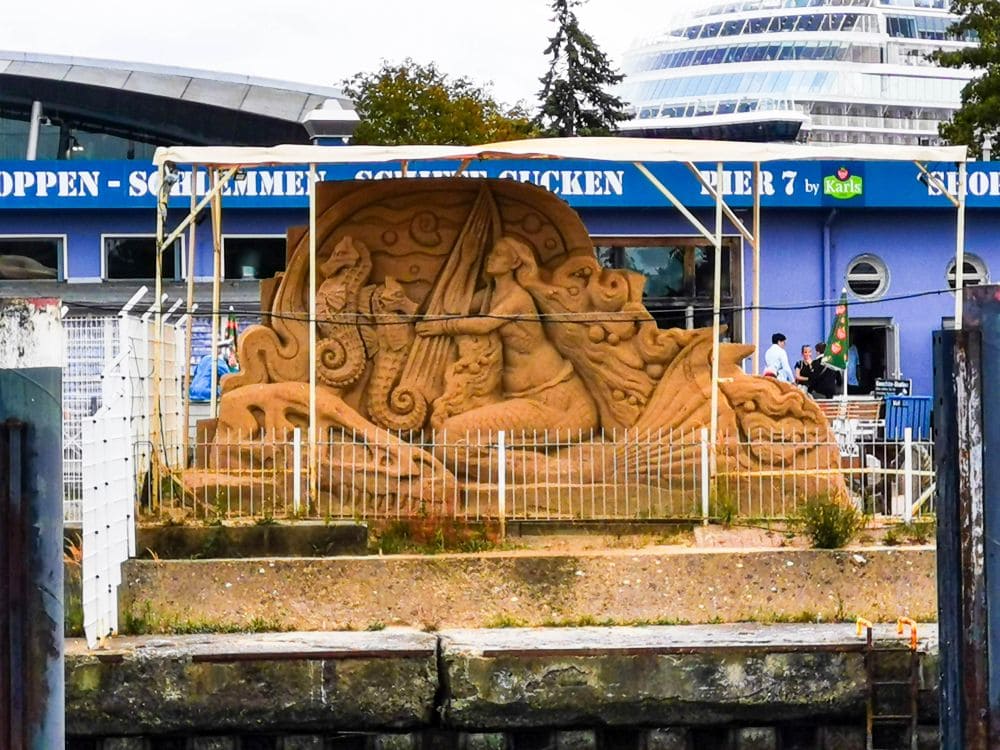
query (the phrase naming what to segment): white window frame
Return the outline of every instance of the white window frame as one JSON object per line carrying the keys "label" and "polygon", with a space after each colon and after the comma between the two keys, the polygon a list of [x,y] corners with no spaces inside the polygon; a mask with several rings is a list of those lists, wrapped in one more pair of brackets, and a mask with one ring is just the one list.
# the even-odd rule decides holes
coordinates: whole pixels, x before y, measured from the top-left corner
{"label": "white window frame", "polygon": [[[224,281],[261,281],[261,279],[252,279],[248,280],[240,278],[234,279],[229,279],[225,276],[226,258],[226,241],[228,238],[237,239],[281,239],[287,241],[287,234],[269,234],[247,233],[231,233],[222,235],[221,264],[220,270],[222,275],[221,279]],[[203,280],[212,281],[212,277],[203,278],[197,276],[195,280]],[[287,254],[287,245],[286,247],[286,256]]]}
{"label": "white window frame", "polygon": [[40,239],[59,240],[61,244],[61,251],[58,256],[57,278],[55,280],[37,279],[22,280],[12,279],[0,280],[0,284],[15,282],[22,283],[26,281],[49,283],[60,283],[68,280],[68,235],[57,233],[12,233],[10,234],[0,234],[0,240]]}
{"label": "white window frame", "polygon": [[[988,266],[979,254],[965,252],[964,257],[965,263],[970,263],[979,269],[981,278],[980,285],[985,285],[990,283],[990,274]],[[954,276],[957,265],[956,258],[954,255],[949,261],[945,268],[945,282],[947,290],[953,294],[955,293]],[[969,275],[963,275],[963,286],[976,286],[968,283]]]}
{"label": "white window frame", "polygon": [[[882,298],[890,288],[891,282],[891,276],[888,265],[880,256],[872,253],[863,253],[852,257],[845,266],[844,284],[848,291],[855,299],[868,301]],[[880,286],[871,294],[858,294],[851,286],[852,267],[859,263],[867,263],[880,270],[879,277]],[[862,277],[866,280],[872,278],[867,273]]]}
{"label": "white window frame", "polygon": [[[108,239],[131,238],[142,238],[156,240],[156,235],[152,233],[108,232],[100,234],[101,268],[101,280],[114,282],[119,281],[130,281],[126,279],[110,279],[107,274],[107,252],[106,243]],[[174,241],[177,245],[175,252],[180,253],[180,274],[178,278],[164,277],[164,281],[178,282],[186,280],[187,276],[186,259],[186,238],[183,234]],[[138,282],[144,279],[133,279]]]}

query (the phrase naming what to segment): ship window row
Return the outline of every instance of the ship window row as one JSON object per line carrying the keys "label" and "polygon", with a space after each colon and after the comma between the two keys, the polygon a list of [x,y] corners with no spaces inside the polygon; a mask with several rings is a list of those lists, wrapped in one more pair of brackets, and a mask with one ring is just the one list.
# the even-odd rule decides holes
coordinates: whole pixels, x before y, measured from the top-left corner
{"label": "ship window row", "polygon": [[798,8],[840,6],[867,7],[878,6],[887,6],[945,10],[949,10],[949,0],[744,0],[740,2],[731,2],[717,3],[693,13],[694,17],[704,17],[760,10],[774,10],[784,8]]}
{"label": "ship window row", "polygon": [[950,5],[949,0],[880,0],[879,4],[885,6],[906,7],[948,10]]}
{"label": "ship window row", "polygon": [[813,126],[842,127],[856,127],[936,132],[938,123],[950,117],[954,110],[916,107],[886,107],[881,105],[812,103],[797,103],[790,99],[764,97],[760,98],[726,99],[703,99],[641,108],[633,114],[640,120],[655,118],[685,118],[765,111],[803,111],[811,114]]}
{"label": "ship window row", "polygon": [[740,2],[718,3],[695,12],[692,16],[699,18],[763,10],[773,11],[784,8],[801,8],[839,6],[860,7],[887,6],[925,9],[950,10],[950,0],[744,0]]}
{"label": "ship window row", "polygon": [[938,124],[945,118],[903,117],[893,117],[885,115],[874,116],[852,115],[819,115],[813,114],[811,119],[813,127],[872,128],[936,133]]}
{"label": "ship window row", "polygon": [[879,133],[866,130],[844,131],[829,131],[817,130],[808,132],[807,141],[811,143],[868,143],[898,145],[911,145],[930,146],[941,145],[944,141],[939,137],[923,133],[902,134],[894,133]]}
{"label": "ship window row", "polygon": [[745,98],[739,99],[703,100],[659,106],[641,108],[638,112],[638,119],[646,119],[660,117],[674,118],[693,117],[753,112],[758,111],[789,111],[798,109],[792,100],[784,99],[762,98],[757,99]]}
{"label": "ship window row", "polygon": [[790,32],[841,32],[880,33],[878,19],[875,15],[867,14],[836,12],[787,15],[771,15],[745,19],[738,19],[697,24],[673,31],[673,36],[682,36],[690,40],[742,35]]}
{"label": "ship window row", "polygon": [[680,77],[627,84],[622,87],[622,98],[635,104],[660,100],[724,94],[779,94],[799,98],[812,96],[837,94],[857,98],[877,98],[929,102],[958,102],[965,81],[953,79],[937,79],[914,76],[894,76],[858,73],[814,71],[773,71],[757,73],[738,73]]}
{"label": "ship window row", "polygon": [[896,38],[909,38],[929,40],[951,40],[978,41],[978,34],[971,31],[964,33],[961,37],[951,32],[950,29],[954,22],[952,18],[928,16],[895,16],[891,15],[886,18],[888,36]]}
{"label": "ship window row", "polygon": [[662,69],[668,69],[707,65],[779,60],[829,60],[865,63],[882,63],[880,46],[874,45],[860,45],[847,42],[787,42],[783,43],[758,43],[731,45],[707,48],[650,54],[639,59],[633,69],[633,73]]}

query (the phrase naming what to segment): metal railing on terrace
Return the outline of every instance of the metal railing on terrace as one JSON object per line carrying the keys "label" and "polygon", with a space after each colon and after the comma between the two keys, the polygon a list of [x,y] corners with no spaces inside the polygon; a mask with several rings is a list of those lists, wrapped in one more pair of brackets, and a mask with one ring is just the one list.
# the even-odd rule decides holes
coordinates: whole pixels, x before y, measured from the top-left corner
{"label": "metal railing on terrace", "polygon": [[350,430],[332,430],[319,441],[313,464],[303,429],[279,433],[229,434],[224,438],[193,443],[189,467],[170,465],[156,497],[143,508],[148,516],[215,520],[282,518],[371,520],[441,516],[472,522],[495,520],[655,520],[727,518],[791,518],[811,499],[846,494],[864,513],[908,519],[915,514],[933,512],[933,444],[930,440],[902,442],[863,437],[848,450],[831,435],[766,433],[722,438],[713,453],[705,430],[671,434],[629,431],[603,434],[507,433],[461,435],[376,432],[366,435]]}

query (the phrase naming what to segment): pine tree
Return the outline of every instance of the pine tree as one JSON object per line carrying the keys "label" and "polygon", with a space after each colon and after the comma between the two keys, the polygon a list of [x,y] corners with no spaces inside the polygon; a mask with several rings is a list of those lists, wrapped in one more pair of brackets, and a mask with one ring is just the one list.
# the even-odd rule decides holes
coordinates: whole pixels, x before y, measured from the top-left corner
{"label": "pine tree", "polygon": [[557,25],[556,33],[550,38],[544,54],[551,58],[548,73],[541,79],[542,89],[538,94],[542,104],[536,122],[547,136],[573,136],[606,135],[616,130],[618,122],[627,118],[622,100],[608,92],[608,88],[619,83],[624,78],[614,68],[590,35],[581,30],[573,8],[584,0],[552,0],[553,20]]}

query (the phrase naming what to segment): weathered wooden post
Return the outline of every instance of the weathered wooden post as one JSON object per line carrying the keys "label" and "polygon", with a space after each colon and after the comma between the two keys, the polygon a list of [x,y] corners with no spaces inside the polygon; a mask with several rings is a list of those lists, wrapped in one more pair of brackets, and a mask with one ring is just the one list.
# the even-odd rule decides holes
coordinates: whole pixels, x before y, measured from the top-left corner
{"label": "weathered wooden post", "polygon": [[64,665],[62,434],[61,376],[64,350],[59,300],[0,299],[0,583],[0,746],[6,750],[45,750],[64,747]]}
{"label": "weathered wooden post", "polygon": [[1000,464],[995,457],[1000,449],[1000,292],[1000,287],[975,287],[966,290],[963,327],[960,331],[942,331],[935,334],[935,457],[937,481],[939,628],[941,653],[941,712],[942,748],[976,750],[1000,747]]}

